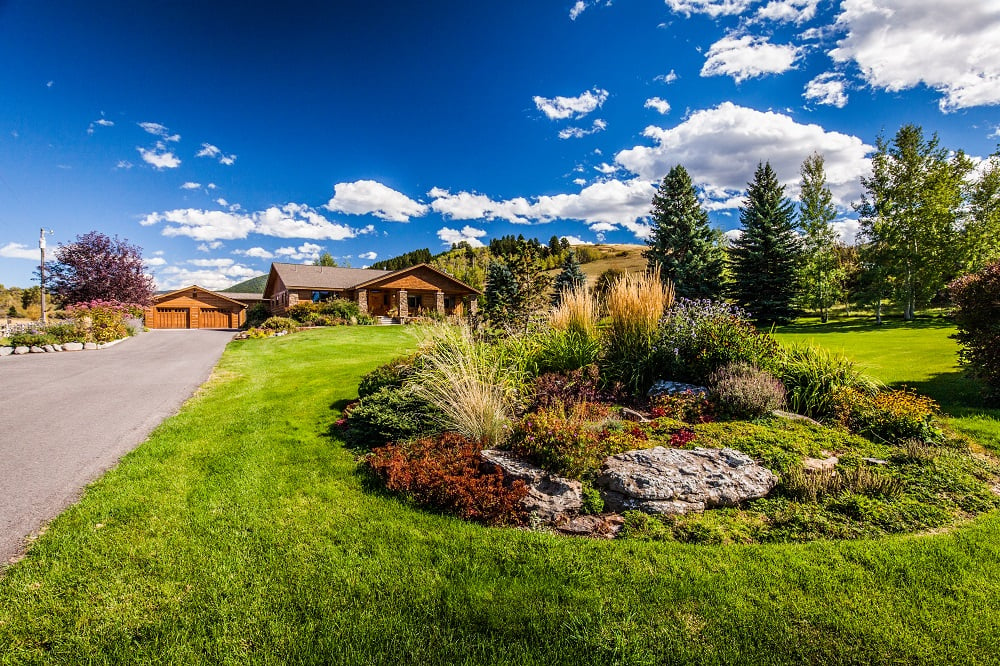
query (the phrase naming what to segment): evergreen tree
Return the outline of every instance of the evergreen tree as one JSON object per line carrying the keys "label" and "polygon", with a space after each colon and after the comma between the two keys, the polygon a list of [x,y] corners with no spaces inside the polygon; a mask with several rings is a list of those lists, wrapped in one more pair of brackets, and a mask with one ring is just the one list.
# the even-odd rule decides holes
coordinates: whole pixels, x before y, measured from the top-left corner
{"label": "evergreen tree", "polygon": [[827,185],[823,156],[815,153],[805,159],[801,167],[801,189],[799,205],[799,225],[803,233],[803,252],[800,275],[803,285],[803,301],[805,305],[819,311],[823,323],[827,322],[829,308],[838,300],[844,279],[844,273],[841,269],[837,251],[837,232],[831,225],[836,216],[836,208],[833,204],[831,191]]}
{"label": "evergreen tree", "polygon": [[662,279],[672,281],[677,296],[691,298],[719,298],[723,290],[724,251],[718,244],[716,235],[710,227],[708,217],[699,204],[691,178],[683,166],[677,165],[665,176],[652,201],[652,230],[645,256],[651,270],[659,266]]}
{"label": "evergreen tree", "polygon": [[512,322],[515,308],[517,303],[518,287],[517,282],[512,272],[503,261],[491,261],[487,267],[484,294],[485,299],[484,314],[491,320],[499,324],[508,324]]}
{"label": "evergreen tree", "polygon": [[749,310],[759,323],[786,323],[796,315],[792,303],[795,296],[795,285],[801,246],[794,230],[793,205],[784,195],[784,187],[780,185],[770,163],[758,164],[752,183],[748,184],[747,198],[740,210],[742,234],[732,245],[730,250],[734,281],[732,296],[739,305]]}
{"label": "evergreen tree", "polygon": [[585,283],[586,277],[582,271],[575,252],[571,250],[567,254],[566,258],[562,265],[562,270],[555,279],[554,284],[554,293],[552,299],[552,303],[555,307],[559,305],[565,291],[573,289]]}
{"label": "evergreen tree", "polygon": [[331,267],[336,267],[339,265],[331,254],[331,253],[324,251],[314,263],[314,265],[318,266]]}

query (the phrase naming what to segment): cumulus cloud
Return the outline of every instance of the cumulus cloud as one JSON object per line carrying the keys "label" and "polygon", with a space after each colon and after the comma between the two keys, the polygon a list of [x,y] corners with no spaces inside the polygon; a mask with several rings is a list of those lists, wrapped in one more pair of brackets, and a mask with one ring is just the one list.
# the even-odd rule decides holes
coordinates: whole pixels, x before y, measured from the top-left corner
{"label": "cumulus cloud", "polygon": [[582,0],[577,0],[571,9],[570,8],[569,17],[570,19],[575,21],[578,16],[587,8],[587,4]]}
{"label": "cumulus cloud", "polygon": [[137,124],[148,133],[161,138],[165,141],[172,142],[178,142],[181,138],[179,134],[175,134],[171,135],[167,127],[159,123],[151,122],[142,122]]}
{"label": "cumulus cloud", "polygon": [[670,84],[677,80],[678,76],[674,70],[675,69],[671,69],[670,72],[664,75],[659,75],[653,78],[656,81],[658,81],[669,85]]}
{"label": "cumulus cloud", "polygon": [[750,78],[755,78],[770,74],[780,74],[793,68],[800,54],[800,48],[792,45],[783,45],[771,44],[767,37],[756,37],[748,35],[738,36],[730,33],[711,45],[700,73],[702,77],[727,75],[732,77],[738,83]]}
{"label": "cumulus cloud", "polygon": [[196,153],[196,157],[202,157],[215,158],[219,156],[221,152],[219,148],[211,144],[203,143],[201,149]]}
{"label": "cumulus cloud", "polygon": [[814,18],[820,0],[772,0],[760,8],[754,16],[758,19],[769,20],[781,22],[792,22],[798,25]]}
{"label": "cumulus cloud", "polygon": [[114,122],[103,117],[103,111],[101,118],[91,122],[88,127],[87,132],[88,135],[93,135],[97,126],[104,127],[110,127],[114,126]]}
{"label": "cumulus cloud", "polygon": [[188,181],[180,185],[181,189],[189,190],[193,190],[198,189],[201,187],[200,183]]}
{"label": "cumulus cloud", "polygon": [[495,201],[486,195],[465,191],[456,193],[440,188],[434,188],[427,194],[433,199],[429,208],[447,218],[458,220],[485,219],[485,220],[502,219],[514,223],[527,224],[531,221],[526,216],[530,210],[530,204],[527,199],[521,197],[503,201]]}
{"label": "cumulus cloud", "polygon": [[655,110],[662,115],[668,114],[671,108],[668,102],[659,97],[653,97],[646,100],[644,104],[644,108],[649,108]]}
{"label": "cumulus cloud", "polygon": [[566,235],[561,237],[562,239],[567,241],[571,246],[586,245],[592,245],[595,244],[589,241],[585,241],[576,236]]}
{"label": "cumulus cloud", "polygon": [[357,215],[372,214],[386,221],[407,222],[413,217],[419,217],[427,213],[427,206],[412,199],[401,193],[379,182],[371,180],[359,180],[354,182],[335,184],[335,195],[325,206],[328,210]]}
{"label": "cumulus cloud", "polygon": [[295,203],[289,203],[282,206],[273,206],[255,213],[244,213],[232,208],[226,211],[219,210],[181,209],[147,214],[140,222],[143,227],[163,223],[163,236],[182,236],[205,242],[244,239],[251,233],[278,238],[298,238],[314,240],[342,240],[373,232],[373,226],[357,229],[341,224],[331,222],[310,207]]}
{"label": "cumulus cloud", "polygon": [[26,245],[10,242],[0,248],[0,257],[21,259],[40,260],[40,251],[36,248],[32,248]]}
{"label": "cumulus cloud", "polygon": [[603,131],[607,128],[607,121],[598,118],[593,121],[591,128],[587,129],[576,127],[568,127],[561,130],[558,134],[559,139],[580,138]]}
{"label": "cumulus cloud", "polygon": [[162,141],[158,141],[154,149],[150,150],[137,146],[137,150],[144,161],[158,169],[171,168],[176,168],[181,164],[181,160],[172,152],[168,150]]}
{"label": "cumulus cloud", "polygon": [[256,247],[252,247],[246,250],[234,250],[233,253],[239,255],[260,259],[268,260],[273,258],[274,254],[264,248],[258,246]]}
{"label": "cumulus cloud", "polygon": [[716,107],[695,112],[673,128],[647,127],[643,134],[655,142],[654,146],[638,146],[618,152],[615,159],[622,167],[644,179],[658,182],[675,164],[683,164],[696,184],[704,189],[707,208],[720,209],[736,207],[759,161],[769,161],[784,184],[789,185],[787,194],[797,197],[799,168],[804,158],[814,152],[823,153],[829,183],[837,204],[845,210],[860,194],[859,177],[870,173],[870,162],[866,155],[874,148],[854,136],[826,130],[819,125],[798,123],[789,116],[775,112],[763,112],[726,102]]}
{"label": "cumulus cloud", "polygon": [[216,290],[223,289],[243,280],[258,274],[258,270],[236,263],[231,263],[227,265],[202,267],[195,264],[195,268],[174,265],[156,270],[155,277],[158,289],[168,290],[181,288],[192,284],[196,284],[206,288]]}
{"label": "cumulus cloud", "polygon": [[130,161],[126,160],[119,160],[116,164],[116,169],[131,169],[134,165]]}
{"label": "cumulus cloud", "polygon": [[349,226],[332,222],[308,206],[294,203],[289,203],[282,206],[273,206],[254,215],[255,223],[254,233],[281,238],[299,238],[315,240],[342,240],[355,237],[359,231]]}
{"label": "cumulus cloud", "polygon": [[688,17],[694,14],[705,14],[713,18],[725,15],[735,15],[743,13],[755,0],[665,0],[667,7],[677,13],[681,13]]}
{"label": "cumulus cloud", "polygon": [[846,82],[840,74],[832,72],[827,72],[817,76],[807,83],[803,95],[804,99],[823,105],[835,106],[842,109],[848,102],[848,97],[845,91],[846,87]]}
{"label": "cumulus cloud", "polygon": [[853,245],[857,243],[857,237],[860,227],[860,222],[856,219],[841,218],[834,221],[831,225],[837,232],[841,242],[848,245]]}
{"label": "cumulus cloud", "polygon": [[188,208],[147,214],[139,223],[143,226],[149,226],[164,222],[163,236],[184,236],[200,241],[229,240],[242,239],[255,230],[256,225],[251,217],[227,211],[216,211],[193,209]]}
{"label": "cumulus cloud", "polygon": [[483,247],[484,244],[479,239],[487,234],[486,230],[477,229],[467,225],[460,230],[444,227],[438,230],[437,235],[444,245],[450,245],[458,243],[465,242],[474,248]]}
{"label": "cumulus cloud", "polygon": [[204,267],[227,268],[235,264],[235,260],[228,258],[214,258],[210,259],[197,259],[187,260],[189,264],[200,267]]}
{"label": "cumulus cloud", "polygon": [[319,259],[323,246],[307,242],[297,247],[283,247],[275,249],[275,256],[279,258],[296,260],[297,261],[315,261]]}
{"label": "cumulus cloud", "polygon": [[532,97],[536,107],[541,111],[551,120],[556,120],[572,118],[580,118],[601,107],[609,95],[607,90],[596,88],[586,91],[575,97],[557,96],[553,98],[547,98],[539,96]]}
{"label": "cumulus cloud", "polygon": [[198,245],[196,248],[197,251],[208,253],[219,248],[224,244],[220,241],[212,241],[210,242],[204,242]]}
{"label": "cumulus cloud", "polygon": [[375,260],[378,256],[376,252],[372,251],[367,251],[369,252],[360,253],[358,256],[360,259],[369,260]]}
{"label": "cumulus cloud", "polygon": [[165,265],[167,263],[165,259],[161,256],[155,256],[143,260],[145,264],[150,267],[156,267]]}
{"label": "cumulus cloud", "polygon": [[938,0],[843,0],[836,25],[846,34],[829,54],[835,61],[856,63],[864,80],[873,87],[895,92],[923,84],[941,93],[940,108],[945,112],[968,107],[1000,104],[1000,24],[996,2],[966,2],[959,5]]}

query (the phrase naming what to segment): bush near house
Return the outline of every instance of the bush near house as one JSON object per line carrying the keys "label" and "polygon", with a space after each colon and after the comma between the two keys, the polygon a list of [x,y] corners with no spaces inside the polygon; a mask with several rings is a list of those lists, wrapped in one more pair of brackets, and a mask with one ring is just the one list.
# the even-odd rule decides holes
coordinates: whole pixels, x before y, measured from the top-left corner
{"label": "bush near house", "polygon": [[948,289],[955,307],[953,315],[959,331],[954,335],[961,345],[959,358],[969,371],[984,384],[987,398],[992,402],[1000,402],[1000,261],[986,267],[982,271],[959,278],[950,284]]}

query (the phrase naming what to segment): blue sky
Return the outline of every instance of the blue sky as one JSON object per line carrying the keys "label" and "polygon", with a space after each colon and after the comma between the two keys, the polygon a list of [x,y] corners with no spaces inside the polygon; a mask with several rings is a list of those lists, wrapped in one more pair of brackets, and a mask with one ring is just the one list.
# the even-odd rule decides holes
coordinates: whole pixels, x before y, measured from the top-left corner
{"label": "blue sky", "polygon": [[216,289],[266,271],[271,261],[310,261],[323,250],[356,267],[423,246],[437,251],[462,238],[475,244],[499,235],[568,236],[575,242],[642,242],[654,185],[678,162],[690,170],[715,224],[727,231],[738,226],[737,205],[758,161],[769,159],[793,197],[797,192],[798,166],[811,151],[823,152],[842,217],[837,223],[848,240],[856,228],[849,213],[876,137],[911,121],[940,134],[943,144],[982,157],[994,152],[1000,139],[1000,1],[949,3],[934,0],[643,0],[386,3],[64,2],[0,1],[0,189],[0,284],[30,285],[40,227],[51,228],[50,247],[95,229],[139,244],[161,289],[192,283]]}

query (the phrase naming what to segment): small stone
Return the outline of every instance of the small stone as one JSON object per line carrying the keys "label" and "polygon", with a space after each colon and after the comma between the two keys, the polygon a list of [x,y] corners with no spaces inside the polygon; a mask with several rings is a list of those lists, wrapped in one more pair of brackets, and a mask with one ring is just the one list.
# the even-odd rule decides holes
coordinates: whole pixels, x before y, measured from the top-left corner
{"label": "small stone", "polygon": [[43,346],[43,350],[48,353],[51,353],[56,351],[53,345],[49,344]]}
{"label": "small stone", "polygon": [[583,515],[574,517],[559,523],[554,527],[561,533],[573,536],[582,536],[611,539],[617,535],[624,523],[623,517],[617,514],[607,514],[603,515]]}
{"label": "small stone", "polygon": [[13,347],[6,346],[4,347],[0,347],[0,357],[5,356],[11,355],[14,351]]}
{"label": "small stone", "polygon": [[79,351],[84,349],[84,344],[79,342],[69,342],[62,345],[64,351]]}
{"label": "small stone", "polygon": [[689,392],[698,395],[708,395],[709,391],[706,387],[687,383],[664,380],[658,380],[652,386],[647,393],[648,397],[656,397],[662,395],[671,395]]}
{"label": "small stone", "polygon": [[863,461],[873,465],[880,466],[888,465],[888,461],[886,460],[875,458],[866,457],[862,459]]}
{"label": "small stone", "polygon": [[88,350],[96,350],[98,347],[96,343],[90,342],[88,342],[83,345],[83,349]]}
{"label": "small stone", "polygon": [[45,353],[46,351],[44,348],[37,346],[34,345],[30,347],[30,353]]}
{"label": "small stone", "polygon": [[62,345],[60,344],[54,344],[53,346],[52,344],[53,350],[53,351],[60,352],[62,351]]}
{"label": "small stone", "polygon": [[837,456],[831,456],[823,459],[817,458],[805,458],[803,461],[803,467],[806,472],[813,473],[820,473],[833,471],[839,460]]}
{"label": "small stone", "polygon": [[806,416],[781,410],[772,410],[772,415],[776,417],[792,421],[802,422],[811,425],[819,426],[821,425],[818,421]]}
{"label": "small stone", "polygon": [[21,355],[29,353],[30,351],[29,347],[25,346],[19,346],[14,348],[14,355]]}

